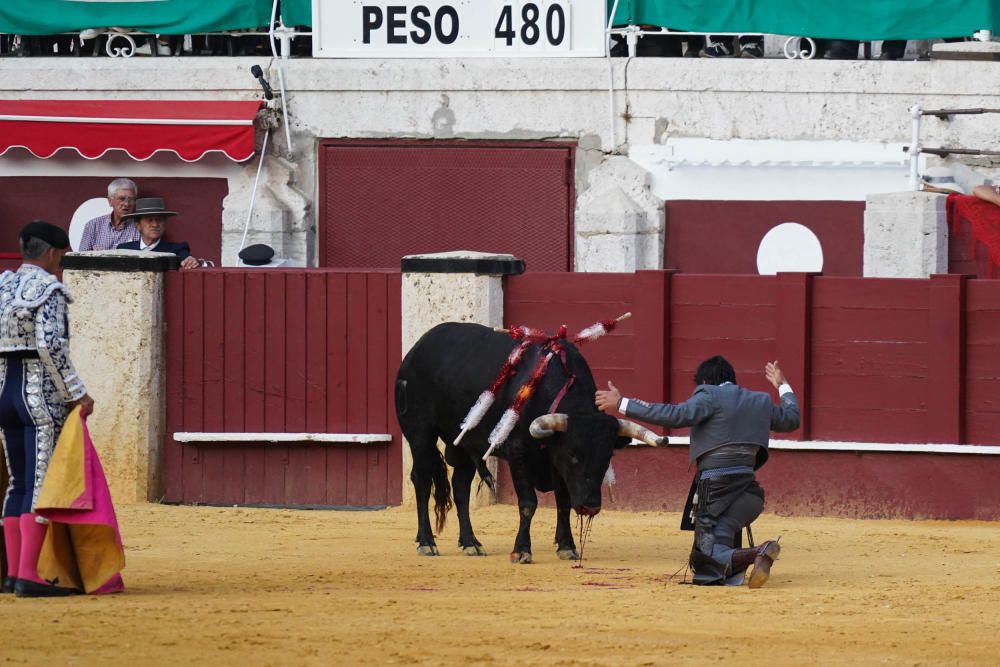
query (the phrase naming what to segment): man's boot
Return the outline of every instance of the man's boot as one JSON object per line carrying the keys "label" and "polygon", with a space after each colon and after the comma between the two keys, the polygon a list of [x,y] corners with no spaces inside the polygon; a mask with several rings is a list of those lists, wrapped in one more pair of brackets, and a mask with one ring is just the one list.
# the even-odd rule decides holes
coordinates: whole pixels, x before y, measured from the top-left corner
{"label": "man's boot", "polygon": [[749,577],[748,584],[749,588],[754,589],[759,588],[765,584],[769,579],[771,566],[778,557],[780,553],[780,544],[776,541],[766,541],[756,550],[757,552],[754,562],[754,567]]}
{"label": "man's boot", "polygon": [[760,547],[755,547],[751,548],[737,549],[732,552],[731,561],[731,567],[730,574],[733,575],[746,571],[748,567],[754,563],[760,551]]}

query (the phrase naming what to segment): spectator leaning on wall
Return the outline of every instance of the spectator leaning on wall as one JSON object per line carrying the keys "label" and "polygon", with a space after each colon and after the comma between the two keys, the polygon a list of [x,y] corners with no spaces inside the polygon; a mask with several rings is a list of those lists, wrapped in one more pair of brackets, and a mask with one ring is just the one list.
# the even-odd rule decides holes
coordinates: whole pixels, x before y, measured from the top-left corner
{"label": "spectator leaning on wall", "polygon": [[173,253],[181,259],[180,269],[185,270],[194,269],[211,264],[205,260],[193,257],[188,242],[171,242],[163,239],[166,229],[167,218],[177,214],[165,209],[164,200],[160,198],[145,198],[136,200],[135,211],[123,217],[136,220],[140,236],[139,240],[119,244],[116,249],[131,250],[138,250]]}

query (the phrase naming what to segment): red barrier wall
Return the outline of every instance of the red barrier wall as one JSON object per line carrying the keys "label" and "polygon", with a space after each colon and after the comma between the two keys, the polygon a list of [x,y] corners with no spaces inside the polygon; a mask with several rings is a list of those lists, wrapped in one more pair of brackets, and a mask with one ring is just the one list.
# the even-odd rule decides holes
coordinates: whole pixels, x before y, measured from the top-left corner
{"label": "red barrier wall", "polygon": [[[925,280],[869,279],[786,274],[771,277],[680,274],[667,271],[644,271],[633,274],[527,274],[506,279],[505,322],[552,328],[564,322],[573,330],[626,309],[635,313],[616,333],[583,349],[600,387],[610,378],[627,395],[678,402],[690,396],[695,368],[706,357],[720,353],[732,361],[741,385],[773,393],[762,374],[765,361],[779,359],[803,406],[803,426],[781,439],[885,443],[1000,444],[1000,398],[996,397],[1000,372],[1000,281],[970,280],[965,276],[944,275]],[[829,452],[776,450],[760,477],[768,490],[769,510],[788,513],[881,517],[1000,518],[1000,456],[970,454]],[[622,508],[679,510],[690,481],[685,448],[665,450],[631,449],[616,455],[617,503]]]}
{"label": "red barrier wall", "polygon": [[[392,406],[394,378],[400,362],[400,276],[398,272],[339,272],[334,270],[220,269],[167,274],[166,298],[167,342],[167,436],[165,444],[166,502],[299,506],[381,506],[401,503],[401,439]],[[394,436],[390,444],[208,444],[200,446],[175,442],[172,434],[179,432],[248,432],[387,433]]]}

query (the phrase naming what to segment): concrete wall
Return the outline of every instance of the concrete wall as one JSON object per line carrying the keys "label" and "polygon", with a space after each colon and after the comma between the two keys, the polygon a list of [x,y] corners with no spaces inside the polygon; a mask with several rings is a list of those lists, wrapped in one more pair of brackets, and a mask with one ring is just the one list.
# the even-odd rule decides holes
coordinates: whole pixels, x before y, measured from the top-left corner
{"label": "concrete wall", "polygon": [[[88,418],[88,426],[101,459],[115,502],[141,502],[158,499],[162,493],[161,444],[163,440],[165,413],[165,367],[164,360],[163,273],[158,271],[66,270],[63,279],[75,299],[70,308],[71,330],[71,358],[95,403],[94,413]],[[163,253],[144,253],[134,261],[155,262],[155,257],[171,257]],[[139,255],[139,251],[107,251],[102,256]]]}
{"label": "concrete wall", "polygon": [[945,206],[947,195],[925,192],[905,192],[901,193],[873,195],[867,199],[864,221],[864,277],[926,278],[933,274],[948,273],[948,227]]}
{"label": "concrete wall", "polygon": [[[587,176],[610,152],[627,153],[631,148],[661,144],[669,137],[798,141],[909,142],[910,126],[909,107],[1000,107],[1000,68],[989,62],[957,61],[922,62],[652,59],[552,59],[520,60],[290,60],[284,62],[290,128],[294,146],[290,155],[281,130],[271,137],[282,160],[268,160],[249,239],[275,244],[280,254],[307,263],[315,263],[317,204],[317,139],[330,137],[481,138],[504,139],[575,139],[579,142],[576,185],[578,198],[595,185]],[[253,99],[260,90],[248,70],[258,59],[231,58],[141,59],[7,58],[0,84],[0,98]],[[995,116],[958,116],[950,120],[924,119],[924,144],[995,148],[999,118]],[[231,264],[241,235],[256,167],[256,159],[232,170],[224,215],[224,256]],[[277,73],[273,64],[266,76],[276,85]],[[174,167],[179,173],[190,167],[178,161]],[[979,168],[996,171],[988,162]],[[91,168],[81,158],[80,169]]]}

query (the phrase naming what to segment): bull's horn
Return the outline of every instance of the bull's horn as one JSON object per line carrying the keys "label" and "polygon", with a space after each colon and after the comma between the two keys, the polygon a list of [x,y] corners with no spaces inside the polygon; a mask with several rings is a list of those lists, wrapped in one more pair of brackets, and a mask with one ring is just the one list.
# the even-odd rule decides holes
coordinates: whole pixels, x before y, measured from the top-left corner
{"label": "bull's horn", "polygon": [[618,435],[630,437],[637,439],[652,447],[659,447],[667,443],[666,438],[661,438],[648,429],[634,422],[623,419],[618,419],[619,425]]}
{"label": "bull's horn", "polygon": [[551,413],[540,416],[533,420],[529,427],[529,431],[532,437],[536,439],[542,439],[552,436],[555,431],[566,432],[568,428],[568,422],[569,418],[567,414],[559,413]]}

